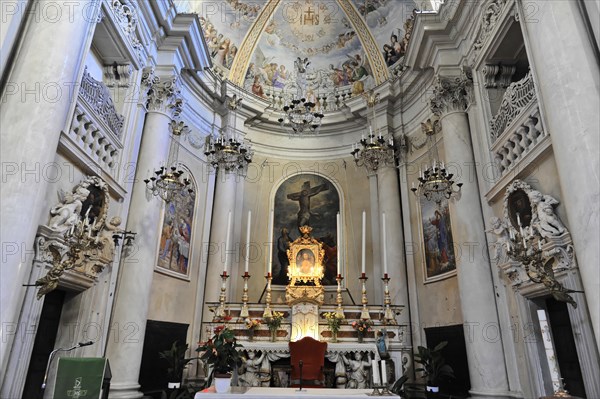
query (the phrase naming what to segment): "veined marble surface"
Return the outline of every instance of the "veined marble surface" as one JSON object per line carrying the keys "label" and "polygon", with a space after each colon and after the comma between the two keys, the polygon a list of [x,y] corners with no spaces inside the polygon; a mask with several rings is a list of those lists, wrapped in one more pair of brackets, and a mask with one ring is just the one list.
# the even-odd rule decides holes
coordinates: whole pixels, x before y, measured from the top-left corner
{"label": "veined marble surface", "polygon": [[368,394],[372,392],[372,389],[340,389],[312,388],[304,389],[300,391],[296,388],[277,388],[255,387],[231,387],[230,391],[226,393],[216,393],[213,386],[206,391],[198,392],[193,399],[207,399],[222,398],[226,399],[233,398],[262,398],[277,399],[300,398],[305,397],[313,399],[344,398],[368,398]]}

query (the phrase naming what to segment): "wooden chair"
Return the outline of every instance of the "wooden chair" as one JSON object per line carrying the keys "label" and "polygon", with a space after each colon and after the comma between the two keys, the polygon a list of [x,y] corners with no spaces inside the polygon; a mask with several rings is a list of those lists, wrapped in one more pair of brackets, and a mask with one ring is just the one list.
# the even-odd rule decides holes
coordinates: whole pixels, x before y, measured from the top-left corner
{"label": "wooden chair", "polygon": [[318,341],[310,337],[305,337],[300,340],[295,342],[290,342],[289,346],[291,358],[291,373],[290,377],[291,387],[324,387],[324,373],[325,355],[327,347],[327,343]]}

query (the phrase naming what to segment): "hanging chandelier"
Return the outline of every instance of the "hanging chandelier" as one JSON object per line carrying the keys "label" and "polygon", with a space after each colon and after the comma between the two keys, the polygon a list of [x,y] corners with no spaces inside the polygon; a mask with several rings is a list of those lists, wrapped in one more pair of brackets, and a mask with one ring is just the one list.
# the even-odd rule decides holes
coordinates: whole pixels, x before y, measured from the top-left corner
{"label": "hanging chandelier", "polygon": [[241,175],[245,175],[247,171],[248,165],[252,161],[253,153],[250,144],[239,140],[236,128],[237,110],[242,100],[235,93],[232,98],[227,101],[227,106],[229,110],[228,123],[226,127],[216,139],[210,136],[206,149],[205,154],[209,163],[216,169],[224,170],[227,173],[236,172]]}
{"label": "hanging chandelier", "polygon": [[418,197],[424,197],[427,201],[432,201],[439,204],[445,199],[455,198],[456,200],[460,199],[460,193],[463,183],[455,183],[453,179],[453,174],[448,172],[444,163],[439,161],[434,135],[439,131],[440,127],[439,120],[432,122],[429,118],[426,122],[421,124],[423,132],[427,135],[428,155],[429,163],[424,171],[419,171],[419,183],[417,188],[413,182],[411,190]]}
{"label": "hanging chandelier", "polygon": [[[283,115],[278,120],[282,128],[288,130],[292,135],[315,134],[319,131],[324,115],[317,110],[317,103],[311,101],[308,89],[308,82],[306,76],[307,69],[310,63],[307,58],[301,59],[299,56],[294,63],[296,71],[296,84],[297,90],[296,94],[291,96],[291,98],[287,104],[282,107]],[[317,94],[316,101],[322,100]]]}
{"label": "hanging chandelier", "polygon": [[375,112],[375,106],[379,101],[379,93],[375,94],[372,90],[363,95],[366,100],[367,107],[372,113],[370,119],[368,136],[362,135],[361,140],[353,145],[351,154],[357,166],[361,167],[363,166],[367,169],[368,173],[373,173],[377,171],[380,166],[395,166],[396,156],[393,137],[391,134],[386,140],[377,126]]}
{"label": "hanging chandelier", "polygon": [[189,127],[182,121],[178,121],[172,120],[169,125],[172,135],[168,160],[166,165],[161,165],[158,169],[154,171],[154,175],[149,178],[144,180],[147,188],[147,192],[160,198],[167,203],[175,202],[179,197],[194,193],[193,192],[190,179],[186,178],[182,178],[185,173],[178,161],[178,157],[181,135],[190,131]]}

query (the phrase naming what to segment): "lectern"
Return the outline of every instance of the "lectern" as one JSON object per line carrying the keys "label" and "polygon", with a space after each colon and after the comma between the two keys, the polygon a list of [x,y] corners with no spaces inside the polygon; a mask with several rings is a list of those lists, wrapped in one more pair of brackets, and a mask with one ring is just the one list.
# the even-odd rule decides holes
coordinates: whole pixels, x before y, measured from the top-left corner
{"label": "lectern", "polygon": [[58,399],[87,398],[85,399],[94,398],[103,399],[108,398],[108,393],[110,385],[111,372],[107,358],[60,358],[59,361],[53,398]]}

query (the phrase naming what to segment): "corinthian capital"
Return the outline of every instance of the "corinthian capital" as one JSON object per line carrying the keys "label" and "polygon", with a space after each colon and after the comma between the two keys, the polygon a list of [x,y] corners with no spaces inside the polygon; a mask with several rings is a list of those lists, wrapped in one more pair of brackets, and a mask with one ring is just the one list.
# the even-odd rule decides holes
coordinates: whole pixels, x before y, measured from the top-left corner
{"label": "corinthian capital", "polygon": [[450,112],[465,112],[467,107],[471,102],[471,97],[472,81],[465,73],[461,76],[457,77],[446,77],[436,76],[436,81],[433,87],[433,96],[430,100],[430,107],[432,112],[437,116],[441,116]]}
{"label": "corinthian capital", "polygon": [[180,114],[183,103],[181,96],[181,90],[178,83],[178,76],[158,77],[153,68],[145,68],[143,72],[142,81],[142,87],[146,89],[146,108],[148,112],[161,112],[169,115],[173,117]]}

